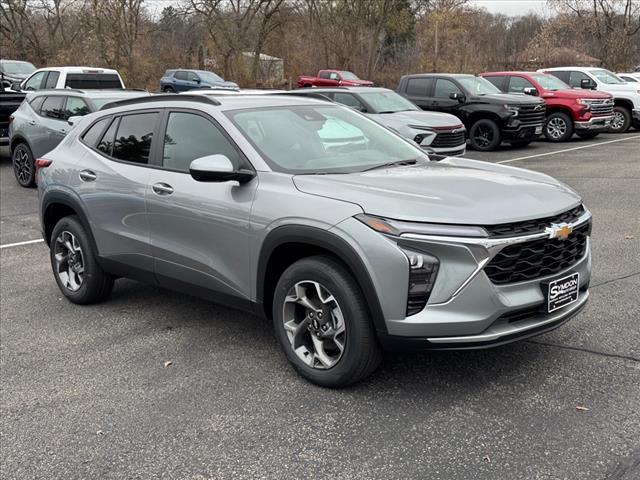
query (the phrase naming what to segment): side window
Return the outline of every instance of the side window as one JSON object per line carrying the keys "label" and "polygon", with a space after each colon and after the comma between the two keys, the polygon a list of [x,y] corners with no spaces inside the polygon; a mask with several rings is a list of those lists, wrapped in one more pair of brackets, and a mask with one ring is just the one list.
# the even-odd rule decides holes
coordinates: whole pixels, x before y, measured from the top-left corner
{"label": "side window", "polygon": [[113,146],[114,142],[115,134],[120,119],[115,118],[111,124],[96,147],[100,151],[110,156],[112,155]]}
{"label": "side window", "polygon": [[105,127],[109,120],[109,118],[103,118],[95,123],[87,130],[85,132],[82,137],[85,143],[90,146],[95,147],[98,140]]}
{"label": "side window", "polygon": [[44,96],[38,96],[31,100],[30,105],[33,110],[37,113],[39,114],[40,113],[40,109],[46,97]]}
{"label": "side window", "polygon": [[47,89],[52,89],[56,88],[56,87],[60,73],[56,71],[50,71],[48,74],[45,84],[44,88]]}
{"label": "side window", "polygon": [[159,115],[158,113],[143,113],[139,114],[126,115],[121,118],[115,138],[113,146],[112,157],[133,163],[148,164],[153,135]]}
{"label": "side window", "polygon": [[339,81],[340,79],[339,75],[337,73],[333,72],[331,72],[329,78],[332,80]]}
{"label": "side window", "polygon": [[455,93],[462,94],[462,92],[457,85],[453,82],[447,79],[440,79],[442,78],[436,80],[435,90],[434,97],[439,98],[449,98],[450,93]]}
{"label": "side window", "polygon": [[229,140],[224,136],[217,126],[207,119],[199,115],[181,112],[171,112],[168,118],[167,126],[164,138],[163,157],[163,167],[183,172],[189,172],[189,167],[192,161],[201,157],[216,154],[222,154],[228,157],[236,167],[242,164],[240,155]]}
{"label": "side window", "polygon": [[569,84],[569,73],[571,72],[565,71],[549,71],[548,73],[558,78],[564,82],[568,84]]}
{"label": "side window", "polygon": [[187,72],[183,71],[177,71],[176,73],[175,71],[174,78],[175,78],[179,80],[187,80],[188,76],[187,77]]}
{"label": "side window", "polygon": [[535,88],[528,80],[522,77],[516,76],[511,76],[509,82],[509,86],[508,93],[523,93],[525,88]]}
{"label": "side window", "polygon": [[68,97],[67,100],[65,110],[65,119],[74,116],[83,116],[91,112],[86,102],[82,98],[76,97]]}
{"label": "side window", "polygon": [[334,100],[339,103],[355,108],[360,111],[365,111],[366,109],[364,106],[354,95],[346,93],[334,93]]}
{"label": "side window", "polygon": [[62,96],[48,96],[41,106],[40,114],[44,117],[60,120],[64,120],[64,102],[65,98]]}
{"label": "side window", "polygon": [[590,80],[590,77],[586,74],[582,72],[576,71],[571,71],[569,75],[569,82],[568,82],[571,87],[574,87],[581,88],[581,81],[584,79]]}
{"label": "side window", "polygon": [[25,84],[23,88],[25,90],[40,90],[42,82],[44,78],[47,73],[46,71],[42,71],[33,75]]}
{"label": "side window", "polygon": [[330,77],[330,73],[327,71],[321,71],[319,74],[319,78],[325,79],[329,79]]}
{"label": "side window", "polygon": [[188,80],[194,82],[195,82],[201,79],[200,78],[196,73],[192,72],[188,72]]}
{"label": "side window", "polygon": [[412,96],[422,97],[427,96],[433,79],[427,78],[410,78],[407,83],[406,94]]}
{"label": "side window", "polygon": [[504,84],[505,76],[486,76],[488,77],[483,77],[490,82],[495,86],[502,91],[504,91]]}

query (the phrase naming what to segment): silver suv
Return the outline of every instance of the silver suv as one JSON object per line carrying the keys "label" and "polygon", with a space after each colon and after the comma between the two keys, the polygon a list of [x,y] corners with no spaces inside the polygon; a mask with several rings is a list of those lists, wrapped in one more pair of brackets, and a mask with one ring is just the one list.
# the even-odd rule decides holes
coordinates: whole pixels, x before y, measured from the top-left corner
{"label": "silver suv", "polygon": [[87,304],[107,298],[117,277],[128,277],[232,305],[271,318],[287,358],[301,375],[320,386],[338,387],[360,380],[372,372],[380,361],[382,348],[459,349],[498,345],[551,330],[575,315],[587,302],[591,265],[589,240],[592,217],[574,191],[546,175],[521,169],[457,158],[433,161],[415,145],[352,109],[322,100],[281,95],[219,97],[162,95],[123,102],[83,118],[60,145],[38,162],[40,215],[56,282],[65,296],[74,303]]}

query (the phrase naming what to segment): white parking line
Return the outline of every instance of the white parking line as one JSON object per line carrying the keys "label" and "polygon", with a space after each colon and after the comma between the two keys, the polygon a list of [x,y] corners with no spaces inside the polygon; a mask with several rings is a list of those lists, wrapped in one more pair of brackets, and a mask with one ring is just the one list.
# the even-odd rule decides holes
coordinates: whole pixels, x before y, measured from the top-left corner
{"label": "white parking line", "polygon": [[612,143],[620,142],[632,139],[636,139],[640,138],[640,135],[633,136],[629,136],[622,138],[598,143],[594,144],[585,145],[567,149],[538,154],[511,159],[494,162],[500,164],[509,163],[517,161],[522,160],[540,157],[562,153],[583,149],[604,145]]}
{"label": "white parking line", "polygon": [[31,244],[39,243],[44,242],[44,239],[34,239],[36,240],[31,240],[20,242],[12,243],[8,244],[0,245],[0,249],[2,249],[14,247]]}

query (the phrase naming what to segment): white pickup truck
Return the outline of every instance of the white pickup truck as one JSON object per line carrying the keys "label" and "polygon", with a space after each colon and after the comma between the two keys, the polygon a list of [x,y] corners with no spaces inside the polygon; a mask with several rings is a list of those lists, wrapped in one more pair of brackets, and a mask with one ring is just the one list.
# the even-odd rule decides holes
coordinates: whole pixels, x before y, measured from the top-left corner
{"label": "white pickup truck", "polygon": [[57,89],[61,88],[84,89],[124,89],[124,83],[117,70],[111,69],[93,67],[71,66],[65,67],[52,67],[42,68],[35,71],[28,77],[21,82],[13,85],[13,90],[27,91],[31,91],[43,89]]}
{"label": "white pickup truck", "polygon": [[608,70],[596,67],[555,67],[537,70],[541,73],[550,73],[571,86],[577,88],[591,89],[605,92],[611,94],[614,98],[614,117],[611,123],[610,131],[618,133],[626,132],[633,125],[635,129],[640,129],[640,84],[626,82]]}

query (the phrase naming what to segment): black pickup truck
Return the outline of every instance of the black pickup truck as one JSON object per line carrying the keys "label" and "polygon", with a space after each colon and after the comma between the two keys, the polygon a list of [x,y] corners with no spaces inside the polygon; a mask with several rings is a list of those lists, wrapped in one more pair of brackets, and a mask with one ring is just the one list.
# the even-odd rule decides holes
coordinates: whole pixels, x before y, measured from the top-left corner
{"label": "black pickup truck", "polygon": [[5,90],[4,88],[0,88],[0,156],[10,156],[10,149],[8,131],[10,121],[10,117],[23,101],[26,95],[25,93]]}
{"label": "black pickup truck", "polygon": [[545,116],[545,105],[542,99],[525,95],[505,94],[484,78],[478,76],[462,74],[417,74],[403,76],[396,91],[424,110],[440,111],[452,114],[458,117],[466,127],[468,133],[470,146],[476,150],[485,151],[495,150],[503,141],[519,147],[526,145],[541,135]]}

